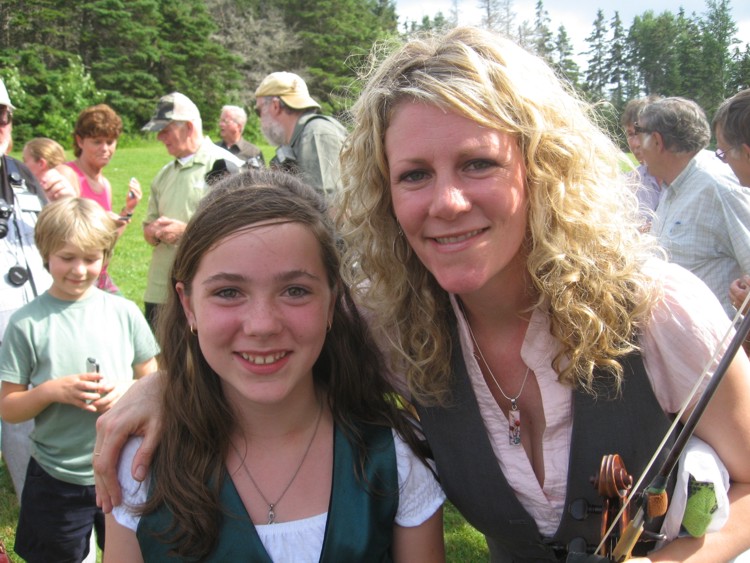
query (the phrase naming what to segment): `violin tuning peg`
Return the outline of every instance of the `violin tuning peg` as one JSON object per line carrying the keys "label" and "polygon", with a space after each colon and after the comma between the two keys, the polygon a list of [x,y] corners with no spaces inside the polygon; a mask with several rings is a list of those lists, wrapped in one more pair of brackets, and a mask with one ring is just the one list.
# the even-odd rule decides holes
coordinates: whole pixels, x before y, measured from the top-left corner
{"label": "violin tuning peg", "polygon": [[573,500],[568,507],[568,513],[576,520],[580,521],[586,519],[589,514],[598,514],[602,513],[602,507],[600,506],[590,505],[587,500],[583,498]]}

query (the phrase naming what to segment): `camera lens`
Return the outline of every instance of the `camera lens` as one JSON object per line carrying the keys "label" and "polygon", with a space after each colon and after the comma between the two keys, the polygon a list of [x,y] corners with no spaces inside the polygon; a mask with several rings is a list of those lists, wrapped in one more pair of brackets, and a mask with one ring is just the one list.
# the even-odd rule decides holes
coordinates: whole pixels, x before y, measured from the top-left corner
{"label": "camera lens", "polygon": [[8,218],[12,217],[13,209],[4,199],[0,198],[0,239],[4,238],[7,234],[8,230]]}

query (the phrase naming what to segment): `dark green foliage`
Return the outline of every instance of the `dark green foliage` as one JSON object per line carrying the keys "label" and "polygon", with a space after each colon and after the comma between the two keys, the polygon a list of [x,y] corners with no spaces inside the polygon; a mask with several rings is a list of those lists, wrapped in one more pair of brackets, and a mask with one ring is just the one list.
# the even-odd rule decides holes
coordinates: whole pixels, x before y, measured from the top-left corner
{"label": "dark green foliage", "polygon": [[335,113],[345,109],[347,96],[351,95],[355,70],[366,55],[374,42],[396,33],[397,20],[393,0],[319,0],[315,2],[304,0],[281,0],[278,4],[283,10],[287,25],[296,30],[302,46],[293,53],[293,67],[306,69],[306,77],[311,94],[323,105],[325,110]]}
{"label": "dark green foliage", "polygon": [[42,135],[57,139],[66,147],[72,146],[71,134],[79,111],[90,105],[101,102],[105,97],[97,90],[93,79],[76,56],[62,53],[52,56],[49,49],[37,44],[11,54],[6,52],[0,56],[0,72],[17,111],[14,117],[14,139],[19,145],[33,137]]}
{"label": "dark green foliage", "polygon": [[584,54],[588,55],[588,65],[585,75],[585,81],[583,87],[584,91],[589,98],[595,102],[604,98],[606,89],[609,82],[609,74],[607,66],[607,57],[608,49],[607,32],[608,32],[603,11],[599,9],[593,24],[593,29],[590,35],[586,39],[589,45],[589,50]]}
{"label": "dark green foliage", "polygon": [[550,20],[548,12],[545,10],[542,0],[537,0],[535,7],[535,16],[533,32],[533,49],[536,54],[544,59],[549,63],[554,63],[555,44],[553,40],[553,34],[550,28]]}
{"label": "dark green foliage", "polygon": [[746,44],[743,51],[735,47],[732,58],[732,64],[728,86],[728,95],[732,95],[744,89],[750,88],[750,44]]}
{"label": "dark green foliage", "polygon": [[553,57],[553,66],[559,74],[567,79],[574,87],[578,87],[580,68],[573,58],[573,47],[565,27],[561,25],[558,29],[557,35],[555,39]]}
{"label": "dark green foliage", "polygon": [[205,115],[215,115],[224,101],[225,92],[236,85],[239,75],[234,69],[235,59],[220,45],[210,39],[216,28],[203,0],[96,0],[85,2],[70,2],[66,0],[4,0],[0,9],[0,62],[5,74],[18,73],[19,91],[13,92],[23,110],[14,133],[17,142],[22,142],[32,136],[45,135],[67,142],[79,110],[104,100],[122,115],[127,130],[137,130],[148,119],[158,98],[173,90],[181,91],[193,99]]}
{"label": "dark green foliage", "polygon": [[199,108],[204,119],[218,118],[219,111],[225,100],[224,95],[227,89],[235,88],[240,76],[233,66],[238,62],[237,58],[228,53],[224,47],[211,40],[211,35],[218,29],[210,16],[203,0],[160,0],[160,18],[156,44],[160,55],[158,61],[151,71],[161,85],[161,91],[154,92],[154,99],[172,91],[180,91],[194,101]]}
{"label": "dark green foliage", "polygon": [[616,11],[612,19],[610,28],[611,32],[610,49],[606,59],[607,69],[609,73],[608,78],[611,89],[610,100],[618,115],[624,108],[625,104],[628,100],[627,95],[627,86],[626,39],[619,13]]}
{"label": "dark green foliage", "polygon": [[731,11],[728,0],[706,0],[707,12],[700,22],[702,51],[702,69],[704,73],[703,88],[696,100],[711,116],[728,94],[728,85],[731,73],[731,53],[730,49],[737,41],[735,37],[738,28],[731,17]]}
{"label": "dark green foliage", "polygon": [[110,105],[124,117],[126,129],[138,128],[147,120],[153,110],[154,98],[162,93],[159,77],[153,73],[161,55],[158,47],[159,27],[163,23],[159,10],[159,3],[154,0],[97,0],[78,4],[80,25],[78,52]]}
{"label": "dark green foliage", "polygon": [[[419,22],[404,22],[404,29],[398,31],[394,0],[279,0],[273,4],[257,0],[4,0],[0,1],[0,70],[19,109],[14,130],[17,145],[36,135],[54,136],[69,146],[70,131],[80,109],[104,100],[123,116],[126,131],[134,134],[149,117],[158,97],[177,89],[197,102],[210,133],[215,126],[220,106],[228,102],[253,109],[255,88],[267,73],[282,70],[296,72],[307,80],[311,93],[330,114],[344,111],[359,89],[354,76],[374,42],[401,33],[443,29],[457,24],[459,1],[453,0],[449,19],[440,12]],[[685,14],[684,10],[642,13],[627,27],[616,12],[612,17],[598,10],[585,54],[588,67],[582,72],[575,61],[571,40],[563,26],[553,35],[543,0],[536,0],[534,21],[517,23],[512,0],[481,0],[479,4],[486,24],[510,36],[549,61],[558,72],[593,100],[610,102],[618,113],[626,100],[647,94],[678,95],[697,100],[710,116],[721,100],[750,84],[750,45],[738,45],[730,0],[708,0],[703,14]],[[255,141],[262,138],[251,110],[246,135]]]}

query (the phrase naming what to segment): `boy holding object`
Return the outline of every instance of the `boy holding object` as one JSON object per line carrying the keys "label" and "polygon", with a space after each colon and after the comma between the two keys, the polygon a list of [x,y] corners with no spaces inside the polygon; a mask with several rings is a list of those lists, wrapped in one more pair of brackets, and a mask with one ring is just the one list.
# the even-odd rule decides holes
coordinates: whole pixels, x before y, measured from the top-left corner
{"label": "boy holding object", "polygon": [[[22,495],[15,550],[26,561],[80,561],[88,554],[91,529],[95,526],[100,547],[104,544],[104,516],[96,506],[91,456],[95,438],[95,423],[98,416],[111,408],[132,381],[155,370],[158,347],[144,317],[134,303],[96,288],[95,283],[110,257],[116,238],[116,224],[95,201],[79,198],[65,198],[47,206],[40,214],[35,231],[35,242],[54,281],[49,290],[12,315],[0,353],[0,417],[13,424],[34,418],[36,427],[32,435],[32,454]],[[93,373],[87,365],[88,358],[94,358],[102,373]]]}

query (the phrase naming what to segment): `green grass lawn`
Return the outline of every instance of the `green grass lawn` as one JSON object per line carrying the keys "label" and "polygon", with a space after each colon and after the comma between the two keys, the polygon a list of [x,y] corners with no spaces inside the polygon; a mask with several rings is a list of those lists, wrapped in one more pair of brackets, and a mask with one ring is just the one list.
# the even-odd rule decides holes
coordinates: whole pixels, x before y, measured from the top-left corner
{"label": "green grass lawn", "polygon": [[[117,244],[109,270],[110,274],[125,296],[138,304],[142,310],[146,278],[152,248],[143,240],[141,226],[146,210],[151,181],[162,166],[171,160],[161,143],[154,140],[119,148],[104,172],[113,187],[113,211],[118,212],[124,205],[128,182],[132,176],[140,181],[145,196],[136,209],[132,220]],[[460,514],[450,505],[445,506],[445,537],[448,562],[468,563],[488,561],[488,551],[483,537],[463,520]],[[14,558],[12,551],[18,514],[18,505],[11,481],[4,464],[0,468],[0,534],[8,548],[11,561],[20,562],[20,558]],[[269,146],[261,146],[267,163],[273,155],[273,149]],[[20,158],[18,152],[12,155]]]}

